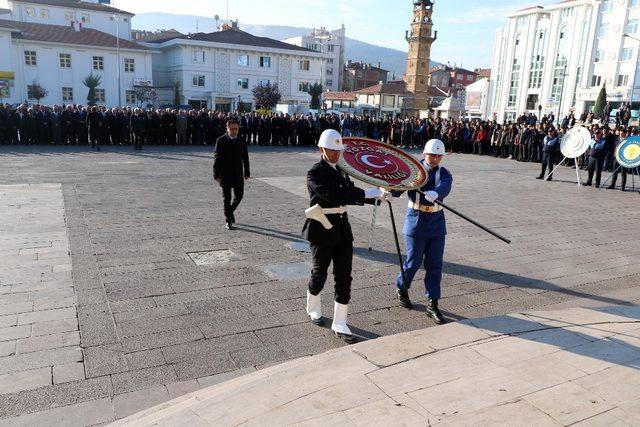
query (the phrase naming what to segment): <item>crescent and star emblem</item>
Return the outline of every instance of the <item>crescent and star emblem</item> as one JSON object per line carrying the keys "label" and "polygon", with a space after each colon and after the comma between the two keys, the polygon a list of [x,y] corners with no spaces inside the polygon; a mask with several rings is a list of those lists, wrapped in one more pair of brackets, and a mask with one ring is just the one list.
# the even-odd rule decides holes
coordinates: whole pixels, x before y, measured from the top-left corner
{"label": "crescent and star emblem", "polygon": [[360,159],[363,163],[369,167],[376,169],[385,169],[385,168],[394,164],[391,160],[387,159],[382,159],[382,160],[381,164],[377,163],[379,164],[374,163],[371,159],[375,159],[379,162],[381,159],[378,157],[374,155],[367,154],[361,156]]}

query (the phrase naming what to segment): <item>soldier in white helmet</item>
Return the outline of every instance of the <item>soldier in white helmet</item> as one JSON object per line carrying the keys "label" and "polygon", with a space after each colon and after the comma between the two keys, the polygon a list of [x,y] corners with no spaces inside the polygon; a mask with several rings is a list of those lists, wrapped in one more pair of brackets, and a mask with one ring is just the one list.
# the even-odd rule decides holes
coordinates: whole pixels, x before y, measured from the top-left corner
{"label": "soldier in white helmet", "polygon": [[452,189],[453,178],[449,171],[440,165],[443,158],[446,154],[443,142],[434,138],[427,142],[423,151],[424,159],[421,161],[428,171],[429,177],[427,184],[420,190],[427,195],[412,191],[408,192],[409,204],[403,229],[406,245],[406,260],[404,264],[406,282],[403,286],[401,273],[396,279],[397,297],[401,305],[406,308],[413,309],[408,293],[412,280],[419,269],[423,264],[426,271],[424,282],[427,302],[427,315],[433,319],[436,324],[446,323],[438,307],[438,301],[441,296],[441,282],[445,244],[446,226],[444,213],[441,207],[433,201],[438,200],[444,201]]}
{"label": "soldier in white helmet", "polygon": [[354,343],[355,339],[347,325],[347,316],[352,280],[353,237],[347,213],[346,205],[357,205],[372,204],[377,200],[386,201],[390,194],[383,189],[373,188],[366,191],[356,187],[345,172],[340,169],[337,164],[345,147],[339,132],[330,129],[323,132],[320,137],[318,146],[322,155],[321,160],[310,169],[307,176],[307,184],[310,197],[310,207],[306,212],[307,218],[303,230],[303,237],[309,241],[313,265],[307,293],[307,313],[314,324],[323,325],[320,293],[326,281],[329,266],[333,262],[333,273],[335,281],[335,298],[332,330],[347,343]]}

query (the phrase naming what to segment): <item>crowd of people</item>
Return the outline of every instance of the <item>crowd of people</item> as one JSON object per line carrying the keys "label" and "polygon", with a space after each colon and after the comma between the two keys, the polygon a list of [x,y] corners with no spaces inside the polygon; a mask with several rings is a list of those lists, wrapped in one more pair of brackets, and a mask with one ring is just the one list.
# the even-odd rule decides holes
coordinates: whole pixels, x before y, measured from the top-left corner
{"label": "crowd of people", "polygon": [[[494,156],[522,162],[537,162],[543,164],[540,178],[553,169],[559,157],[560,142],[564,134],[578,123],[586,125],[594,139],[591,149],[576,161],[570,160],[567,165],[589,170],[588,184],[601,185],[601,171],[614,171],[617,167],[614,154],[616,145],[626,137],[640,134],[637,128],[629,127],[630,109],[620,108],[613,123],[594,124],[593,114],[584,114],[578,119],[571,113],[557,123],[553,114],[539,118],[532,114],[522,115],[513,121],[500,124],[494,121],[389,117],[377,118],[346,114],[295,114],[248,112],[243,113],[202,110],[139,108],[106,108],[102,106],[69,105],[65,106],[22,105],[17,108],[0,104],[0,144],[24,144],[89,145],[96,150],[105,145],[130,145],[139,150],[146,144],[163,145],[172,144],[211,145],[226,132],[225,123],[230,118],[236,118],[240,125],[240,136],[250,144],[269,146],[316,146],[323,131],[334,128],[345,136],[356,136],[378,139],[402,148],[420,148],[430,139],[441,139],[449,152]],[[627,172],[636,173],[623,169],[622,189],[626,188]]]}

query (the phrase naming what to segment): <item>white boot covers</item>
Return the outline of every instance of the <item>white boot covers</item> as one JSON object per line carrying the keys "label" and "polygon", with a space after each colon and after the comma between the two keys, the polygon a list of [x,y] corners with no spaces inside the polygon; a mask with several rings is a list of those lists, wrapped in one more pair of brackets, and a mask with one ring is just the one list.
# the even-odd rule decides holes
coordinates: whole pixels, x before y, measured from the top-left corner
{"label": "white boot covers", "polygon": [[346,335],[352,335],[352,334],[347,324],[348,305],[336,303],[335,301],[334,306],[334,314],[332,326],[332,330],[338,333]]}
{"label": "white boot covers", "polygon": [[321,306],[321,299],[320,295],[314,296],[307,290],[307,304],[306,309],[308,314],[312,320],[318,320],[322,317]]}

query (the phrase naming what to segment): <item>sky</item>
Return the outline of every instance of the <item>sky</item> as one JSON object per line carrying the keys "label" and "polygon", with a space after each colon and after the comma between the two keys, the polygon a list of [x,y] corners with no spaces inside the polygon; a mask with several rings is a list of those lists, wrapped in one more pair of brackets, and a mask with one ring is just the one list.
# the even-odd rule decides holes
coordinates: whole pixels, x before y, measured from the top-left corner
{"label": "sky", "polygon": [[[223,19],[227,17],[227,3],[229,7],[229,19],[239,19],[240,23],[336,28],[345,23],[348,37],[383,46],[406,51],[408,47],[403,35],[410,25],[412,13],[412,0],[228,0],[111,0],[115,6],[134,13],[155,12],[209,16],[220,15]],[[470,0],[436,0],[434,8],[434,29],[438,31],[438,39],[432,49],[432,60],[460,65],[466,68],[490,67],[495,29],[506,24],[505,16],[513,11],[536,4],[549,5],[560,0],[494,0],[490,1]],[[7,0],[0,0],[0,7],[6,7]],[[135,29],[135,17],[132,23]]]}

